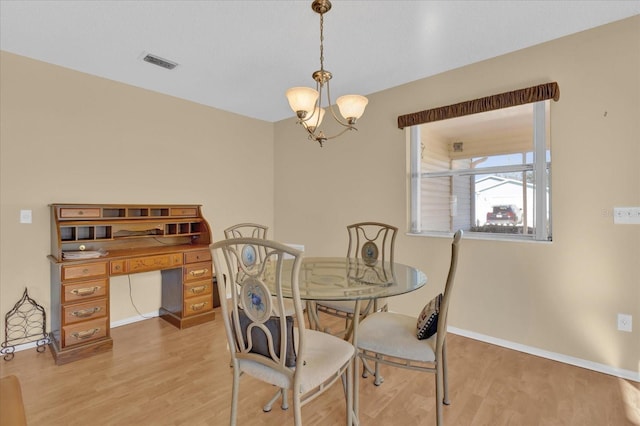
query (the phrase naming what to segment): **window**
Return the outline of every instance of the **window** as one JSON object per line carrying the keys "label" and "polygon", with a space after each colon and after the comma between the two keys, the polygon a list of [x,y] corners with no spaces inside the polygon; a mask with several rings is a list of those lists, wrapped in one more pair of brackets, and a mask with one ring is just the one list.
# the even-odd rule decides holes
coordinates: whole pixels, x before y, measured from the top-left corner
{"label": "window", "polygon": [[549,128],[549,99],[533,103],[529,103],[410,126],[410,232],[421,234],[451,233],[458,229],[492,238],[514,238],[546,241],[551,240],[550,192],[551,188],[551,162]]}

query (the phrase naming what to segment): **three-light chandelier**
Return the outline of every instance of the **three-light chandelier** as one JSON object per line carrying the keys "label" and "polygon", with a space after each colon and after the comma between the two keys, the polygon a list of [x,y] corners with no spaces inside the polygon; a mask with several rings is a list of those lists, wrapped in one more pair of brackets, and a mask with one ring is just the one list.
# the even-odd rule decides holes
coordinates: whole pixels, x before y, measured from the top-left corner
{"label": "three-light chandelier", "polygon": [[[290,106],[295,113],[298,119],[297,123],[302,125],[308,133],[308,139],[317,141],[322,148],[324,141],[340,136],[348,130],[357,130],[355,123],[363,114],[368,101],[366,97],[359,95],[345,95],[337,98],[336,103],[344,121],[339,118],[334,111],[332,104],[329,85],[332,74],[324,68],[323,28],[324,16],[331,8],[331,2],[327,0],[314,0],[311,7],[314,11],[320,15],[320,70],[313,72],[312,77],[316,82],[316,89],[305,87],[294,87],[287,90],[286,95]],[[334,136],[326,136],[319,127],[325,115],[325,110],[322,106],[322,97],[324,88],[326,91],[327,105],[334,119],[344,128]]]}

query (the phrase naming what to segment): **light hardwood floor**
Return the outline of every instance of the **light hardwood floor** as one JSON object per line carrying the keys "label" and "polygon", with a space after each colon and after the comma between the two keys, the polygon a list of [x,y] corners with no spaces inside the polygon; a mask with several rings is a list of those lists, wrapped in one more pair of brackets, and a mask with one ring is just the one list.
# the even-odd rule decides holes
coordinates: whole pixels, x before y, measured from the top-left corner
{"label": "light hardwood floor", "polygon": [[[0,360],[0,376],[15,374],[20,378],[28,423],[34,425],[228,425],[232,376],[222,323],[218,316],[215,321],[181,331],[158,318],[112,329],[114,351],[57,367],[49,352],[37,353],[34,349],[18,352],[12,361]],[[640,384],[449,334],[450,395],[452,404],[444,410],[445,425],[512,425],[517,426],[536,425],[609,426],[640,425]],[[383,367],[385,382],[379,388],[373,385],[372,378],[360,379],[361,401],[361,425],[435,425],[434,375]],[[242,377],[238,425],[274,425],[293,424],[291,410],[283,412],[277,404],[269,414],[262,411],[262,405],[273,393],[275,389],[249,377]],[[338,385],[304,407],[302,412],[305,425],[336,425],[345,424],[343,389]]]}

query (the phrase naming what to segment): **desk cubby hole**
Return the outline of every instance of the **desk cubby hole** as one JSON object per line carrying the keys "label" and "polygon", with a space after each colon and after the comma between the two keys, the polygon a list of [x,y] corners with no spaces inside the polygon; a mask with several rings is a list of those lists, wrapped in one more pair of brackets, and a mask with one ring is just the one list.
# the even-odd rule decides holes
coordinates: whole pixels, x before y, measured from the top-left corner
{"label": "desk cubby hole", "polygon": [[112,238],[112,230],[111,226],[69,226],[69,227],[60,227],[60,237],[62,242],[81,241],[107,240]]}
{"label": "desk cubby hole", "polygon": [[184,235],[197,234],[203,232],[203,227],[201,222],[182,222],[178,223],[174,223],[166,224],[165,229],[165,235]]}
{"label": "desk cubby hole", "polygon": [[169,209],[167,208],[151,208],[150,211],[150,216],[169,216]]}
{"label": "desk cubby hole", "polygon": [[112,235],[112,227],[110,226],[96,226],[95,229],[95,238],[96,240],[105,239],[111,239]]}
{"label": "desk cubby hole", "polygon": [[102,217],[107,218],[125,217],[126,211],[124,208],[103,208],[102,213]]}
{"label": "desk cubby hole", "polygon": [[77,240],[93,240],[95,237],[95,227],[91,226],[78,226],[76,229]]}
{"label": "desk cubby hole", "polygon": [[127,217],[145,217],[149,216],[149,209],[147,208],[128,208],[127,211]]}
{"label": "desk cubby hole", "polygon": [[76,241],[76,228],[74,227],[60,227],[60,237],[61,241]]}

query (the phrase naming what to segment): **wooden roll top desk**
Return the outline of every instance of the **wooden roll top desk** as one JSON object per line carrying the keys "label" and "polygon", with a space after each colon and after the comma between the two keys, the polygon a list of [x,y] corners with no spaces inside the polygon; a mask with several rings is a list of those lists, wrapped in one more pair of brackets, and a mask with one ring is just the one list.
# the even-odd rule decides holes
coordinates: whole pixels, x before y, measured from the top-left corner
{"label": "wooden roll top desk", "polygon": [[113,342],[110,336],[109,293],[109,277],[151,271],[161,271],[162,283],[160,317],[181,329],[214,320],[214,276],[210,251],[211,237],[210,227],[203,216],[199,205],[108,205],[86,204],[51,204],[51,211],[51,319],[50,348],[56,363],[60,365],[113,349]]}

